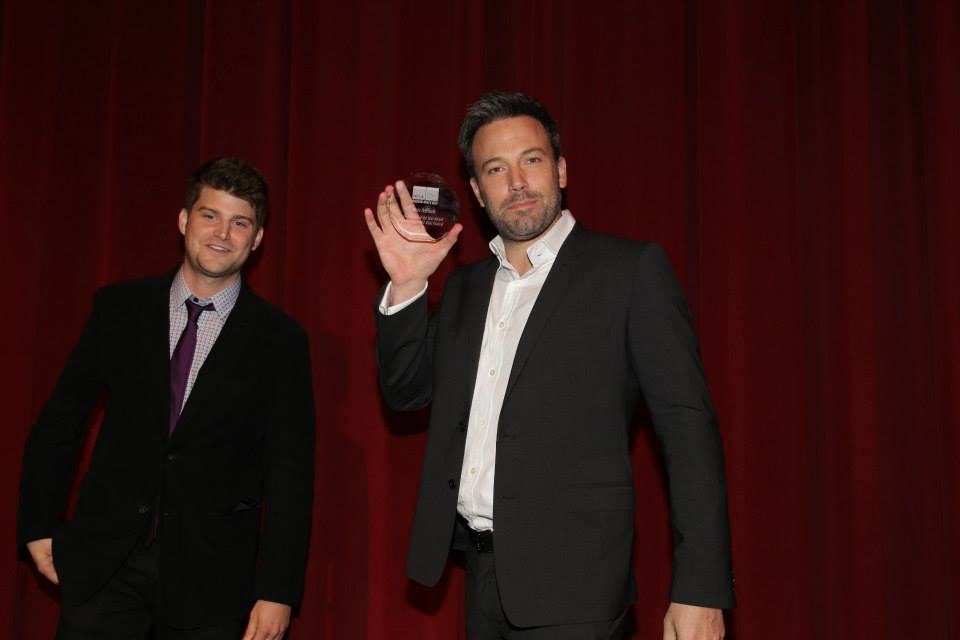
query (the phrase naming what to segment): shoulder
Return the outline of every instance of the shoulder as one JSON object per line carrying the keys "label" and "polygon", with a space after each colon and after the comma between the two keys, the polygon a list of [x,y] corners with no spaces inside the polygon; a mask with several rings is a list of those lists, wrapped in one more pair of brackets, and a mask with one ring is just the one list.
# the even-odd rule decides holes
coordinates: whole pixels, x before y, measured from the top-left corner
{"label": "shoulder", "polygon": [[114,306],[119,305],[137,305],[158,295],[167,295],[173,275],[169,273],[158,276],[120,281],[102,286],[94,293],[94,300],[96,305]]}
{"label": "shoulder", "polygon": [[661,269],[665,266],[669,267],[670,261],[664,249],[658,243],[641,241],[588,230],[578,224],[568,239],[571,249],[588,253],[591,259],[606,262],[617,262],[649,268]]}
{"label": "shoulder", "polygon": [[260,327],[266,334],[278,339],[290,342],[306,342],[307,338],[306,332],[298,322],[285,312],[264,299],[244,285],[237,303],[238,307],[242,304],[243,313],[247,320]]}
{"label": "shoulder", "polygon": [[628,288],[633,296],[638,295],[648,300],[673,300],[683,295],[681,287],[666,251],[657,243],[639,241],[581,229],[576,236],[572,235],[569,239],[574,241],[573,249],[581,252],[584,259],[579,261],[579,268],[584,277],[591,278],[598,282]]}

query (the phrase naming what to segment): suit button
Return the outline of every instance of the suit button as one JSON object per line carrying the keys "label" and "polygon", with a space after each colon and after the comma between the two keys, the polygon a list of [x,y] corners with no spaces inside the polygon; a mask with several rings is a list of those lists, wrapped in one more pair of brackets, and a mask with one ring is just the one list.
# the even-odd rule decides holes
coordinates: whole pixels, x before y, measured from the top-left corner
{"label": "suit button", "polygon": [[452,489],[456,488],[456,480],[451,478],[452,479],[448,479],[448,486],[451,490]]}
{"label": "suit button", "polygon": [[176,455],[172,453],[166,455],[166,457],[167,461],[172,462],[176,460]]}
{"label": "suit button", "polygon": [[147,505],[140,505],[138,508],[138,513],[141,514],[148,514],[151,510],[149,506]]}

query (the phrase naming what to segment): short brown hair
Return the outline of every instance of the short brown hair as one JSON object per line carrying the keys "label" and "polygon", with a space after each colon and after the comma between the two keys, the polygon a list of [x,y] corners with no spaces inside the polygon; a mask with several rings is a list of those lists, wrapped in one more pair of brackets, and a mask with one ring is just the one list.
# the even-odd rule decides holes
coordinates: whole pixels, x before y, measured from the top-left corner
{"label": "short brown hair", "polygon": [[475,135],[481,127],[492,122],[513,117],[528,116],[537,120],[544,128],[550,141],[555,161],[561,156],[560,138],[557,124],[544,105],[533,97],[522,93],[512,93],[493,91],[482,96],[470,106],[460,128],[458,144],[467,166],[470,176],[475,178],[475,170],[472,154],[472,147]]}
{"label": "short brown hair", "polygon": [[195,171],[189,180],[185,200],[185,208],[189,212],[198,199],[203,186],[226,192],[249,203],[254,210],[256,228],[264,226],[268,210],[268,185],[263,175],[254,167],[235,157],[226,157],[210,160]]}

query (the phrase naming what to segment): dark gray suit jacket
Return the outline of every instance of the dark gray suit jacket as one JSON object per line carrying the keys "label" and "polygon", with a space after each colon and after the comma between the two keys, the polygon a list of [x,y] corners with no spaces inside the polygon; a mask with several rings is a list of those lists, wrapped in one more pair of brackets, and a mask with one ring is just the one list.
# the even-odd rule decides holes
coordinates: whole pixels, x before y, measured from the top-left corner
{"label": "dark gray suit jacket", "polygon": [[[173,273],[163,277],[110,285],[98,291],[90,318],[26,444],[21,480],[18,538],[21,543],[50,536],[64,600],[76,604],[90,597],[108,580],[151,524],[159,507],[160,615],[174,626],[201,626],[225,618],[245,615],[256,598],[296,605],[302,592],[312,510],[314,438],[314,412],[307,335],[293,320],[243,287],[235,306],[203,366],[172,436],[168,438],[169,386],[169,290]],[[90,414],[99,399],[104,397],[104,413],[88,471],[81,481],[76,509],[69,523],[63,519],[78,452]]]}
{"label": "dark gray suit jacket", "polygon": [[[631,562],[635,505],[628,428],[641,393],[650,412],[668,473],[674,545],[672,601],[722,608],[734,607],[723,454],[687,304],[665,254],[658,246],[592,233],[577,225],[565,241],[524,329],[512,368],[498,426],[494,512],[496,569],[504,610],[513,625],[533,626],[613,619],[633,600],[634,590]],[[492,258],[457,270],[449,277],[439,307],[428,320],[426,296],[394,316],[377,314],[377,350],[382,391],[391,408],[407,410],[433,403],[407,568],[410,578],[432,586],[442,574],[455,528],[457,496],[468,421],[487,308],[498,262]]]}

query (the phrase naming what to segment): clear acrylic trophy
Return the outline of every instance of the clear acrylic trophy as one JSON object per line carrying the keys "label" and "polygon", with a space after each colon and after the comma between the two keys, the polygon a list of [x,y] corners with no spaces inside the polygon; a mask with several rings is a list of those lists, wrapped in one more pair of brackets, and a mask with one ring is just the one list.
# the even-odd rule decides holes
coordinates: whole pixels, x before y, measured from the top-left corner
{"label": "clear acrylic trophy", "polygon": [[426,172],[417,172],[410,175],[404,182],[413,201],[415,212],[412,216],[405,214],[400,207],[400,213],[395,213],[391,207],[390,220],[397,232],[406,239],[413,242],[437,242],[447,235],[457,221],[459,213],[459,202],[455,191],[449,187],[441,176]]}

